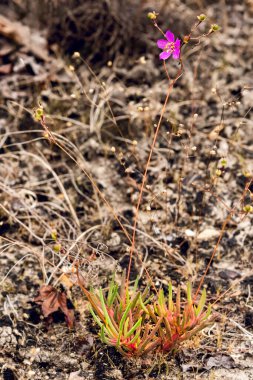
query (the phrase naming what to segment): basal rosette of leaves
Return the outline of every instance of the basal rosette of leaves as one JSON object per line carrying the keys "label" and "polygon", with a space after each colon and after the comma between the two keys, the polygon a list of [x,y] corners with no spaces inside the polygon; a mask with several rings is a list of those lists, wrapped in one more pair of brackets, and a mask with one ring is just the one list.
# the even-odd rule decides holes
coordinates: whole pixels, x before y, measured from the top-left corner
{"label": "basal rosette of leaves", "polygon": [[115,347],[123,356],[130,357],[138,357],[146,355],[153,351],[167,353],[177,350],[182,342],[191,338],[200,331],[214,322],[216,316],[211,314],[211,306],[205,307],[206,299],[206,291],[204,289],[197,305],[192,298],[192,292],[190,283],[187,284],[186,299],[183,303],[181,300],[181,289],[179,287],[174,298],[171,282],[168,286],[168,295],[165,297],[163,290],[159,291],[157,296],[152,296],[149,285],[142,291],[138,291],[138,279],[132,289],[126,288],[123,280],[121,286],[118,286],[113,278],[107,290],[83,290],[89,301],[89,305],[90,311],[95,321],[100,328],[99,335],[103,343]]}

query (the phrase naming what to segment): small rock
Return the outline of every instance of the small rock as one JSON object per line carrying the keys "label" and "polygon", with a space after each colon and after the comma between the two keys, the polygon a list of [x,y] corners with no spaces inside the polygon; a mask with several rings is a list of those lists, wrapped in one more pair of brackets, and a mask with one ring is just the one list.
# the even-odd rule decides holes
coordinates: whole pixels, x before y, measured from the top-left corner
{"label": "small rock", "polygon": [[220,234],[220,231],[217,230],[212,228],[208,228],[204,230],[197,236],[197,240],[201,241],[205,241],[210,240],[216,238],[218,238]]}
{"label": "small rock", "polygon": [[230,369],[235,367],[235,363],[233,358],[231,356],[227,355],[219,355],[215,356],[209,357],[206,363],[205,368],[208,370],[215,367],[222,368]]}
{"label": "small rock", "polygon": [[185,231],[185,235],[189,237],[193,237],[197,234],[192,230],[190,229],[186,229]]}
{"label": "small rock", "polygon": [[239,278],[242,276],[237,272],[233,270],[227,269],[220,271],[219,274],[220,278],[227,280],[228,279],[235,280],[233,279]]}
{"label": "small rock", "polygon": [[0,327],[0,347],[9,346],[7,345],[12,346],[17,344],[17,340],[14,334],[13,333],[12,328],[9,326],[2,326],[4,327]]}
{"label": "small rock", "polygon": [[34,374],[35,376],[36,372],[32,370],[29,370],[27,373],[28,379],[34,379]]}
{"label": "small rock", "polygon": [[68,380],[84,380],[84,377],[83,376],[79,376],[79,375],[81,371],[79,370],[71,373],[70,374]]}
{"label": "small rock", "polygon": [[114,247],[119,245],[121,241],[120,235],[114,232],[112,232],[111,235],[110,239],[106,242],[108,246],[113,247]]}
{"label": "small rock", "polygon": [[123,380],[123,376],[121,371],[120,370],[115,368],[116,369],[113,369],[107,372],[107,375],[110,376],[111,379],[119,380]]}

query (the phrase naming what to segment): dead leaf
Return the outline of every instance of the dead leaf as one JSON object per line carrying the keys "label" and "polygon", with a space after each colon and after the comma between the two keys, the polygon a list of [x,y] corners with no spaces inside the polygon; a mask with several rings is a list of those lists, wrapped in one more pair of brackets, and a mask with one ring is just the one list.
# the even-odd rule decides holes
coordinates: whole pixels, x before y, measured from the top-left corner
{"label": "dead leaf", "polygon": [[4,74],[5,75],[10,73],[12,69],[12,64],[4,64],[6,65],[1,65],[0,68],[0,74]]}
{"label": "dead leaf", "polygon": [[35,302],[41,305],[43,316],[47,317],[59,309],[63,312],[66,318],[67,323],[70,328],[73,326],[74,320],[74,312],[72,309],[68,309],[67,304],[67,295],[63,292],[59,292],[57,289],[50,285],[42,285],[39,291],[39,296],[34,299]]}
{"label": "dead leaf", "polygon": [[11,45],[6,42],[5,41],[4,46],[1,46],[0,49],[0,57],[4,57],[8,55],[13,51],[15,50],[15,46]]}
{"label": "dead leaf", "polygon": [[0,15],[0,34],[10,39],[19,45],[24,46],[37,57],[45,61],[49,59],[47,48],[47,42],[45,38],[41,36],[41,34],[37,31],[32,30],[27,26],[24,25],[20,22],[10,20],[2,15]]}
{"label": "dead leaf", "polygon": [[224,124],[220,124],[218,125],[210,132],[208,136],[211,141],[213,141],[217,139],[218,139],[220,133],[224,128],[225,127]]}
{"label": "dead leaf", "polygon": [[205,366],[206,369],[209,370],[214,367],[224,368],[229,369],[234,368],[235,363],[233,358],[231,356],[227,355],[218,355],[208,358],[208,359]]}
{"label": "dead leaf", "polygon": [[63,274],[60,278],[60,283],[65,287],[63,288],[70,289],[72,289],[70,288],[74,285],[73,280],[72,282],[70,278],[67,274]]}

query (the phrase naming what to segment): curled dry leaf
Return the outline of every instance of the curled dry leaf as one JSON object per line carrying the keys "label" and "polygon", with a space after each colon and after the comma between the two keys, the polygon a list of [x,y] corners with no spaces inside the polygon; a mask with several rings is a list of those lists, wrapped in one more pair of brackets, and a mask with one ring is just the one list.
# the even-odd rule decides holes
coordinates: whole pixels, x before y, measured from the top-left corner
{"label": "curled dry leaf", "polygon": [[37,303],[41,305],[44,317],[47,317],[59,309],[64,313],[67,323],[70,328],[73,326],[74,320],[74,310],[67,308],[67,297],[65,293],[58,290],[50,285],[42,285],[39,291],[39,295],[33,300]]}

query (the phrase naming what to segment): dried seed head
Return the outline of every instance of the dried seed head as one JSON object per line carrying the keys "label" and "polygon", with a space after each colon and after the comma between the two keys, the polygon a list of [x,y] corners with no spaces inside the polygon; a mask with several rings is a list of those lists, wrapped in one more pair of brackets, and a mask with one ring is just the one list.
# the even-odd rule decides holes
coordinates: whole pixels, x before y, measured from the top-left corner
{"label": "dried seed head", "polygon": [[187,35],[183,37],[183,41],[186,45],[188,43],[190,39],[190,35]]}
{"label": "dried seed head", "polygon": [[142,64],[146,64],[147,60],[146,62],[146,57],[145,56],[141,56],[139,60],[139,63]]}
{"label": "dried seed head", "polygon": [[80,58],[80,53],[76,51],[76,52],[73,53],[73,58]]}

